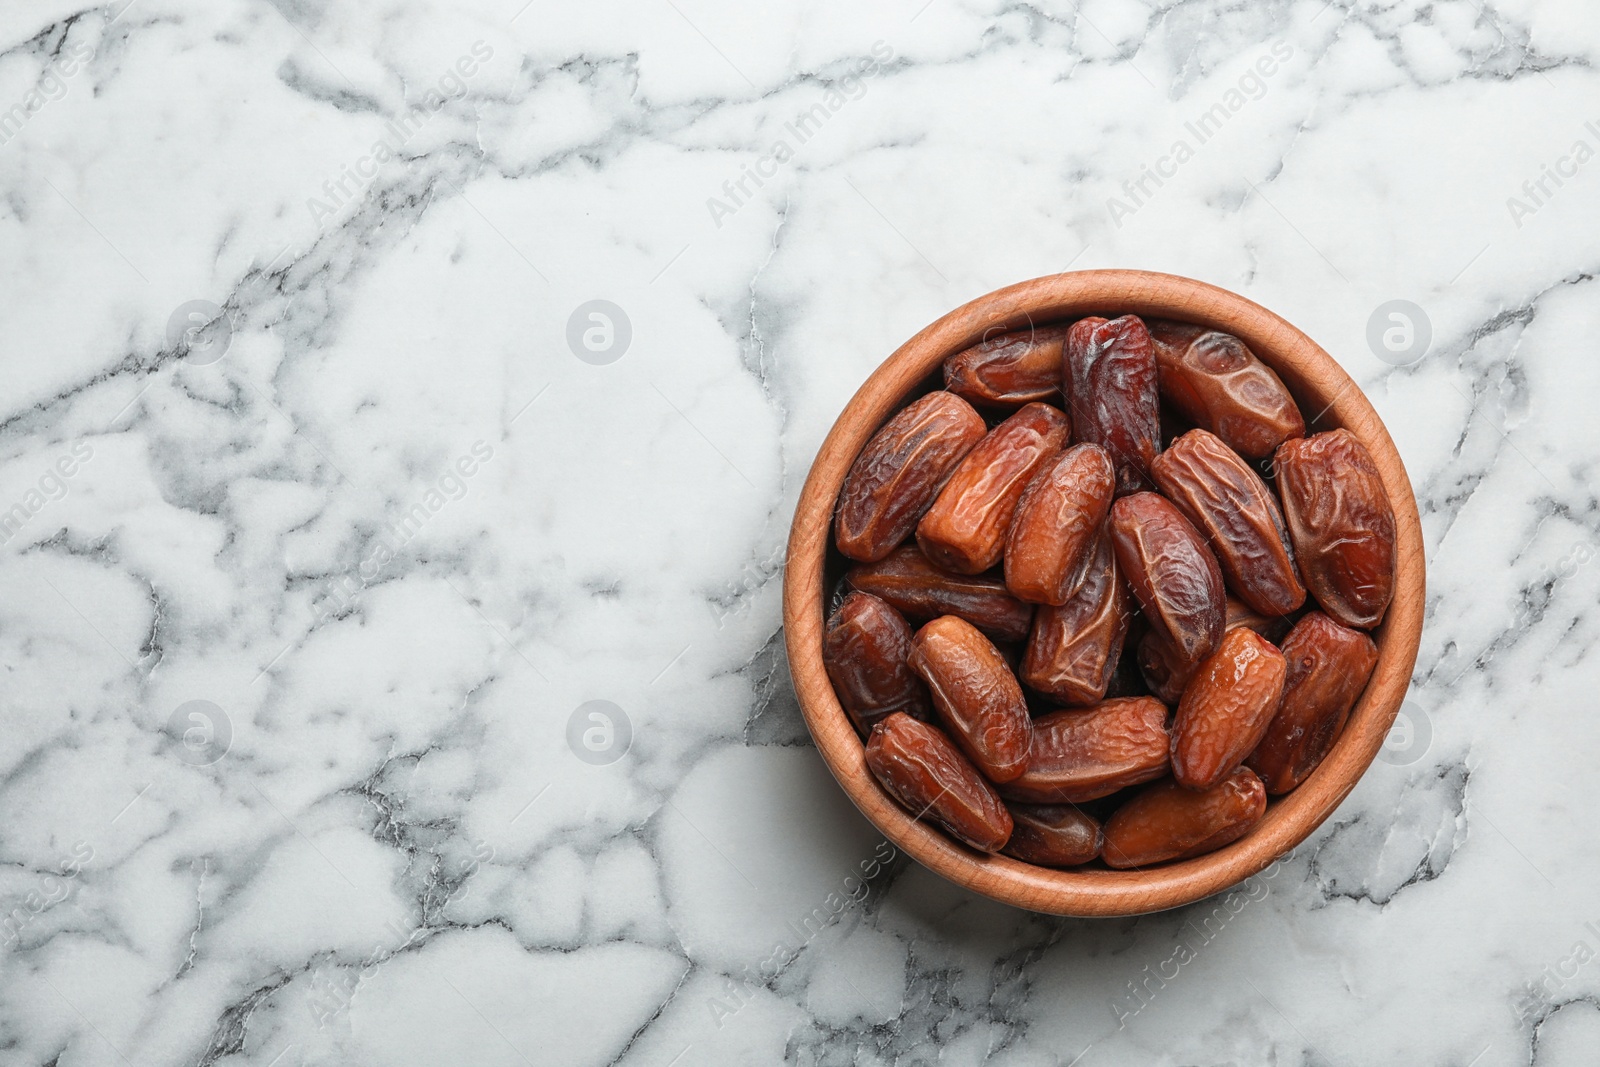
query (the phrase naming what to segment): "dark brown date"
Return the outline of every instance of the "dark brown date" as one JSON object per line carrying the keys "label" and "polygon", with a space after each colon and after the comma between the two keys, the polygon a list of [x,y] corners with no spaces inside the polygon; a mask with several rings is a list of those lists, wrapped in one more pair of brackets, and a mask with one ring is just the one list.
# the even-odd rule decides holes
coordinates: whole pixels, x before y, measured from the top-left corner
{"label": "dark brown date", "polygon": [[1012,817],[992,787],[938,727],[921,722],[903,713],[894,713],[875,726],[866,745],[865,758],[868,767],[887,792],[916,818],[933,820],[959,840],[977,850],[992,853],[1004,847],[1012,832]]}
{"label": "dark brown date", "polygon": [[1291,791],[1311,775],[1336,741],[1354,704],[1366,686],[1377,661],[1377,647],[1365,633],[1339,625],[1320,612],[1310,612],[1297,623],[1281,647],[1288,666],[1282,704],[1247,764],[1261,776],[1268,792],[1275,795]]}
{"label": "dark brown date", "polygon": [[1240,838],[1258,822],[1266,811],[1266,792],[1260,779],[1249,768],[1240,767],[1218,784],[1202,792],[1188,789],[1171,780],[1150,785],[1117,810],[1105,824],[1102,853],[1105,864],[1116,869],[1140,868],[1175,859],[1184,859],[1216,850]]}
{"label": "dark brown date", "polygon": [[1034,805],[1010,804],[1009,808],[1014,824],[1011,836],[1002,852],[1022,861],[1042,866],[1059,867],[1077,866],[1090,862],[1099,855],[1101,843],[1101,825],[1074,805]]}
{"label": "dark brown date", "polygon": [[1002,333],[989,338],[948,358],[944,365],[945,389],[977,405],[991,407],[1012,407],[1035,401],[1052,401],[1059,397],[1061,354],[1067,330],[1067,325],[1050,325]]}
{"label": "dark brown date", "polygon": [[1106,796],[1120,789],[1162,776],[1169,768],[1169,736],[1166,729],[1167,707],[1149,696],[1106,701],[1090,708],[1061,710],[1043,715],[1034,721],[1032,744],[1023,775],[998,786],[1007,799],[1031,803],[1076,803]]}
{"label": "dark brown date", "polygon": [[1097,445],[1085,444],[1071,447],[1044,466],[1026,488],[1019,501],[1005,542],[1004,569],[1007,587],[1019,599],[1036,603],[1058,605],[1066,603],[1086,576],[1087,557],[1109,511],[1115,487],[1115,476],[1108,454]]}
{"label": "dark brown date", "polygon": [[1126,315],[1114,320],[1095,317],[1081,319],[1070,327],[1063,351],[1062,386],[1076,432],[1074,440],[1100,445],[1108,452],[1116,471],[1118,495],[1149,488],[1149,468],[1159,446],[1160,434],[1157,368],[1150,335],[1138,316]]}
{"label": "dark brown date", "polygon": [[1198,664],[1184,660],[1164,637],[1151,628],[1144,634],[1137,647],[1137,658],[1141,676],[1151,693],[1169,706],[1177,705]]}
{"label": "dark brown date", "polygon": [[1162,320],[1147,321],[1159,373],[1161,397],[1188,421],[1213,433],[1239,454],[1253,460],[1268,457],[1284,440],[1304,436],[1305,424],[1299,409],[1279,378],[1236,337],[1197,326]]}
{"label": "dark brown date", "polygon": [[1226,600],[1225,629],[1231,629],[1237,626],[1244,626],[1252,630],[1274,643],[1278,643],[1289,631],[1295,620],[1287,616],[1261,614],[1233,596],[1228,596]]}
{"label": "dark brown date", "polygon": [[1220,567],[1199,533],[1172,503],[1156,493],[1142,492],[1117,499],[1110,512],[1110,527],[1119,569],[1129,583],[1151,629],[1170,644],[1180,658],[1193,664],[1212,652],[1222,638],[1225,618],[1225,592]]}
{"label": "dark brown date", "polygon": [[906,545],[879,562],[853,567],[844,577],[851,588],[877,596],[918,624],[943,615],[955,615],[968,621],[996,641],[1020,641],[1027,637],[1034,608],[1010,595],[998,575],[953,575],[934,566],[915,545]]}
{"label": "dark brown date", "polygon": [[1393,596],[1396,559],[1396,521],[1380,475],[1367,449],[1343,428],[1284,443],[1276,452],[1275,467],[1289,532],[1307,588],[1330,618],[1347,626],[1369,630],[1380,622]]}
{"label": "dark brown date", "polygon": [[1103,700],[1118,663],[1132,613],[1132,603],[1118,572],[1109,538],[1102,531],[1094,539],[1084,581],[1074,596],[1061,606],[1045,606],[1038,609],[1019,672],[1023,683],[1068,705],[1088,705]]}
{"label": "dark brown date", "polygon": [[867,443],[853,463],[842,486],[835,517],[835,539],[840,552],[851,559],[868,562],[880,560],[909,536],[960,462],[986,434],[983,418],[964,400],[946,391],[927,394],[893,416]]}
{"label": "dark brown date", "polygon": [[1243,762],[1259,744],[1282,700],[1286,673],[1285,658],[1276,647],[1248,628],[1240,627],[1226,632],[1218,650],[1199,665],[1182,696],[1172,726],[1171,759],[1173,777],[1180,785],[1197,790],[1215,786]]}
{"label": "dark brown date", "polygon": [[929,559],[944,569],[963,574],[978,574],[999,563],[1017,504],[1032,477],[1065,445],[1071,428],[1065,414],[1048,404],[1030,403],[1002,422],[966,455],[916,527],[916,539]]}
{"label": "dark brown date", "polygon": [[1277,499],[1258,474],[1216,435],[1199,428],[1180,437],[1152,463],[1151,474],[1161,491],[1207,539],[1230,588],[1248,605],[1266,615],[1284,615],[1301,607],[1307,593],[1300,580]]}
{"label": "dark brown date", "polygon": [[1028,761],[1033,724],[1020,687],[1006,659],[982,633],[965,621],[952,615],[930,621],[916,633],[908,663],[926,682],[940,719],[990,782],[1004,783],[1022,774]]}
{"label": "dark brown date", "polygon": [[863,738],[878,721],[899,710],[923,720],[930,716],[930,701],[925,687],[908,663],[914,634],[904,618],[881,599],[866,593],[851,592],[828,621],[823,640],[823,662],[839,700]]}

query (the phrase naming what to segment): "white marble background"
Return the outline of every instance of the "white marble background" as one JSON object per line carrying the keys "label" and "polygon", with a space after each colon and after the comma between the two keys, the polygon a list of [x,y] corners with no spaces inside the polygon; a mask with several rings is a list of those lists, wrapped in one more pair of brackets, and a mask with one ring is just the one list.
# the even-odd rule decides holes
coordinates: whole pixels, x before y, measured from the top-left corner
{"label": "white marble background", "polygon": [[[0,19],[0,1064],[52,1065],[1004,1064],[1594,1064],[1600,1026],[1596,738],[1600,332],[1600,14],[1583,0],[1156,0],[747,4],[728,0],[146,0],[110,7],[32,0]],[[1430,559],[1428,623],[1407,715],[1412,724],[1327,825],[1269,877],[1207,904],[1134,922],[1035,917],[968,895],[887,852],[822,769],[799,721],[781,652],[778,571],[790,510],[817,444],[851,391],[895,345],[948,308],[997,286],[1070,267],[1151,267],[1227,285],[1285,314],[1338,356],[1386,417],[1418,489]],[[1431,345],[1403,368],[1368,348],[1368,317],[1387,300],[1412,300],[1431,322]],[[587,363],[567,343],[569,317],[593,298],[622,308],[632,337]],[[574,712],[595,699],[615,704],[609,752],[567,741]],[[1199,145],[1185,126],[1221,103],[1220,131]],[[1146,165],[1171,174],[1130,200]],[[803,145],[785,124],[817,116]],[[1182,137],[1193,158],[1160,163]]]}

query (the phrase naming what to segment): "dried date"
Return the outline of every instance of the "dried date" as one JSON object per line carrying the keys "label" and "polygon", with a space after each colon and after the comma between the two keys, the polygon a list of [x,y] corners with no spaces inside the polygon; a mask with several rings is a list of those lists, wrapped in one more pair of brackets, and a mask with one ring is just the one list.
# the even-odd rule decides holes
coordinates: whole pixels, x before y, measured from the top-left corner
{"label": "dried date", "polygon": [[1288,666],[1281,706],[1247,764],[1261,776],[1270,794],[1281,794],[1296,788],[1315,770],[1342,732],[1350,710],[1366,686],[1379,656],[1375,644],[1364,632],[1339,625],[1320,612],[1310,612],[1298,622],[1283,643],[1282,652]]}
{"label": "dried date", "polygon": [[996,641],[1020,641],[1027,637],[1034,610],[1032,606],[1014,598],[997,575],[953,575],[934,566],[915,545],[906,545],[879,562],[858,566],[846,572],[845,581],[852,588],[879,597],[915,623],[925,622],[943,615],[955,615],[967,621]]}
{"label": "dried date", "polygon": [[826,624],[823,643],[823,662],[839,700],[863,738],[878,721],[899,710],[920,719],[927,719],[931,709],[926,688],[908,663],[914,634],[905,619],[884,601],[864,592],[851,592]]}
{"label": "dried date", "polygon": [[1020,496],[1039,469],[1066,444],[1071,426],[1060,410],[1043,403],[1030,403],[998,425],[963,459],[916,527],[916,539],[929,559],[943,569],[964,574],[979,574],[1000,562],[1009,528]]}
{"label": "dried date", "polygon": [[1132,602],[1119,575],[1109,538],[1102,532],[1095,537],[1085,578],[1074,596],[1063,605],[1038,608],[1019,672],[1023,683],[1068,705],[1088,705],[1103,700],[1118,664],[1132,614]]}
{"label": "dried date", "polygon": [[1199,533],[1172,503],[1156,493],[1142,492],[1117,499],[1110,512],[1110,526],[1119,570],[1127,579],[1152,631],[1168,642],[1183,661],[1194,663],[1211,653],[1221,639],[1225,620],[1225,593],[1220,567]]}
{"label": "dried date", "polygon": [[1157,369],[1150,334],[1138,316],[1128,315],[1112,320],[1092,316],[1078,321],[1070,327],[1063,351],[1062,386],[1076,432],[1074,440],[1101,445],[1110,456],[1116,471],[1118,495],[1149,487],[1149,468],[1159,446],[1160,428]]}
{"label": "dried date", "polygon": [[854,560],[869,562],[881,559],[909,536],[961,461],[984,437],[986,428],[982,417],[964,400],[946,391],[928,393],[893,416],[867,443],[853,463],[842,486],[835,517],[835,541],[841,553]]}
{"label": "dried date", "polygon": [[909,663],[927,685],[941,720],[991,783],[1004,783],[1023,773],[1028,761],[1032,722],[1019,684],[1005,658],[981,632],[957,616],[944,616],[925,625],[914,636]]}
{"label": "dried date", "polygon": [[1260,779],[1250,769],[1241,767],[1213,787],[1198,792],[1169,780],[1148,786],[1115,812],[1104,826],[1102,857],[1108,866],[1117,869],[1140,868],[1171,860],[1189,858],[1216,850],[1242,837],[1262,818],[1266,809],[1266,792]]}
{"label": "dried date", "polygon": [[1201,663],[1184,691],[1172,726],[1171,759],[1173,777],[1180,785],[1198,790],[1212,787],[1241,765],[1259,744],[1282,700],[1286,673],[1285,656],[1275,647],[1249,628],[1239,627],[1227,632],[1216,652]]}
{"label": "dried date", "polygon": [[1012,817],[992,787],[938,727],[918,721],[903,713],[894,713],[875,726],[866,745],[866,765],[887,792],[916,818],[933,820],[958,839],[976,850],[993,853],[1004,847],[1012,832]]}
{"label": "dried date", "polygon": [[991,407],[1010,407],[1037,401],[1050,401],[1059,396],[1061,353],[1067,330],[1066,325],[1050,325],[998,334],[950,357],[944,363],[945,389],[976,405]]}
{"label": "dried date", "polygon": [[1008,782],[996,784],[1006,799],[1032,803],[1076,803],[1106,796],[1120,789],[1162,776],[1169,768],[1169,736],[1166,729],[1167,707],[1149,696],[1106,701],[1090,708],[1061,710],[1043,715],[1034,721],[1032,743],[1023,774]]}
{"label": "dried date", "polygon": [[1393,596],[1396,559],[1396,527],[1393,511],[1380,474],[1367,449],[1343,428],[1284,443],[1276,452],[1275,467],[1289,532],[1305,583],[1320,606],[1333,620],[1354,628],[1369,629],[1380,623]]}
{"label": "dried date", "polygon": [[1217,435],[1232,449],[1248,459],[1268,458],[1283,441],[1304,436],[1305,424],[1301,413],[1279,377],[1234,336],[1193,325],[1161,320],[1147,321],[1158,369],[1160,393],[1165,401],[1190,422]]}
{"label": "dried date", "polygon": [[1009,809],[1013,819],[1013,831],[1002,853],[1028,863],[1052,867],[1078,866],[1090,862],[1099,855],[1102,835],[1100,823],[1073,805],[1034,805],[1010,804]]}
{"label": "dried date", "polygon": [[1162,492],[1207,539],[1230,587],[1247,605],[1266,615],[1284,615],[1301,607],[1307,593],[1300,580],[1277,499],[1255,471],[1217,436],[1201,428],[1184,435],[1154,459],[1151,475]]}
{"label": "dried date", "polygon": [[1007,588],[1021,600],[1057,606],[1066,603],[1086,577],[1088,555],[1108,513],[1115,488],[1115,474],[1108,454],[1098,446],[1084,443],[1067,449],[1041,469],[1024,491],[1015,510],[1004,548],[1004,571]]}

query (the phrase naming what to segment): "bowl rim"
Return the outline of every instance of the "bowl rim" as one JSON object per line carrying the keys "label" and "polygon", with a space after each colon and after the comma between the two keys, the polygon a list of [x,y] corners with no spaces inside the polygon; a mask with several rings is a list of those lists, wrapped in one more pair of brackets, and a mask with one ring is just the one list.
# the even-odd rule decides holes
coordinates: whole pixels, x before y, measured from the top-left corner
{"label": "bowl rim", "polygon": [[[1339,806],[1374,760],[1406,695],[1418,650],[1425,602],[1425,564],[1420,520],[1410,480],[1389,433],[1364,393],[1332,357],[1307,335],[1265,307],[1221,287],[1182,276],[1138,270],[1083,270],[1018,282],[973,299],[940,317],[905,342],[868,376],[837,418],[815,456],[796,505],[784,567],[783,614],[789,668],[803,716],[822,758],[853,803],[890,841],[937,874],[991,899],[1036,912],[1081,917],[1130,916],[1169,909],[1208,898],[1263,870],[1298,846]],[[1380,654],[1372,676],[1333,749],[1301,787],[1272,801],[1266,816],[1241,839],[1212,853],[1143,870],[1061,870],[1034,866],[1005,856],[977,853],[909,815],[882,790],[865,766],[864,746],[836,697],[821,661],[825,603],[824,575],[836,498],[849,466],[867,439],[946,358],[995,332],[1098,313],[1174,319],[1234,334],[1282,378],[1297,400],[1333,398],[1306,426],[1345,427],[1370,451],[1395,513],[1397,562],[1395,595],[1382,624],[1372,633]]]}

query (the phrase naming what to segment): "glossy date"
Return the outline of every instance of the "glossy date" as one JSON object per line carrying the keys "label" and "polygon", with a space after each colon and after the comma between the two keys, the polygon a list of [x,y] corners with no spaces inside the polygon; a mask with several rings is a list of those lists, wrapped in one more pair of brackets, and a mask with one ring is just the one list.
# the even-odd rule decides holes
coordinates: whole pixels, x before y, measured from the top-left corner
{"label": "glossy date", "polygon": [[1224,584],[1219,565],[1201,535],[1170,501],[1150,491],[1119,498],[1111,508],[1110,527],[1119,569],[1129,583],[1151,629],[1170,644],[1180,659],[1193,664],[1211,653],[1221,639],[1225,620]]}
{"label": "glossy date", "polygon": [[1167,707],[1149,696],[1110,700],[1089,708],[1064,710],[1041,715],[1034,722],[1032,743],[1023,774],[998,786],[1007,799],[1033,803],[1076,803],[1095,799],[1166,774],[1169,766],[1169,738],[1166,728]]}
{"label": "glossy date", "polygon": [[875,726],[866,745],[865,763],[885,790],[914,817],[934,820],[957,839],[980,851],[995,852],[1004,847],[1012,832],[1012,817],[999,797],[968,760],[937,727],[896,712]]}
{"label": "glossy date", "polygon": [[1004,571],[1007,588],[1021,600],[1057,606],[1066,603],[1086,576],[1087,557],[1108,513],[1115,487],[1115,474],[1108,454],[1097,445],[1081,444],[1067,449],[1045,465],[1027,486],[1017,505],[1005,543]]}
{"label": "glossy date", "polygon": [[1066,415],[1048,404],[1030,403],[1002,422],[966,455],[915,528],[917,541],[929,559],[943,569],[963,574],[978,574],[996,565],[1001,559],[1007,534],[1020,497],[1034,476],[1066,443],[1070,429]]}
{"label": "glossy date", "polygon": [[1173,777],[1179,784],[1192,789],[1206,789],[1218,783],[1242,763],[1259,744],[1282,700],[1287,665],[1281,652],[1254,631],[1241,627],[1227,631],[1217,651],[1200,664],[1184,691],[1173,722],[1171,758]]}
{"label": "glossy date", "polygon": [[930,700],[924,685],[908,664],[913,636],[910,626],[900,614],[879,598],[862,592],[851,592],[826,624],[823,643],[823,663],[839,700],[864,738],[878,721],[899,710],[924,720],[930,715]]}
{"label": "glossy date", "polygon": [[1321,612],[1310,612],[1298,622],[1283,643],[1282,651],[1288,666],[1281,706],[1247,764],[1261,776],[1270,794],[1281,794],[1296,788],[1316,769],[1340,735],[1352,707],[1364,690],[1379,656],[1374,642],[1363,632],[1339,625]]}
{"label": "glossy date", "polygon": [[983,634],[959,617],[947,616],[930,621],[914,635],[909,663],[927,685],[941,721],[989,781],[1001,784],[1020,775],[1027,764],[1033,725],[1019,684],[1007,661]]}
{"label": "glossy date", "polygon": [[1109,455],[1115,468],[1119,495],[1149,487],[1149,467],[1159,446],[1160,430],[1157,369],[1150,335],[1138,316],[1128,315],[1112,320],[1094,317],[1079,320],[1070,327],[1063,351],[1062,388],[1075,429],[1075,440],[1100,445]]}
{"label": "glossy date", "polygon": [[1188,324],[1154,319],[1147,322],[1153,344],[1162,398],[1188,421],[1217,435],[1232,449],[1250,460],[1268,457],[1285,440],[1305,435],[1304,417],[1280,379],[1235,336]]}
{"label": "glossy date", "polygon": [[1290,534],[1306,586],[1328,616],[1347,626],[1368,630],[1380,623],[1393,596],[1396,561],[1396,528],[1394,515],[1379,472],[1366,448],[1343,428],[1284,443],[1275,454],[1276,477]]}
{"label": "glossy date", "polygon": [[835,541],[841,553],[854,560],[869,562],[881,559],[909,536],[958,465],[986,434],[984,420],[966,401],[948,392],[928,393],[893,416],[864,446],[849,470],[841,490],[835,516]]}
{"label": "glossy date", "polygon": [[1067,705],[1089,705],[1103,699],[1117,667],[1130,624],[1133,606],[1118,571],[1109,538],[1102,531],[1094,538],[1084,580],[1074,596],[1061,606],[1046,606],[1038,608],[1019,672],[1024,684]]}
{"label": "glossy date", "polygon": [[1102,835],[1100,823],[1073,805],[1037,805],[1009,804],[1014,829],[1002,853],[1028,863],[1052,867],[1078,866],[1090,862],[1099,855]]}
{"label": "glossy date", "polygon": [[1067,330],[1066,325],[1048,325],[998,334],[950,357],[944,363],[945,389],[977,405],[987,407],[1012,407],[1035,401],[1054,401],[1059,397],[1061,354]]}
{"label": "glossy date", "polygon": [[1300,579],[1277,499],[1265,483],[1221,438],[1201,428],[1184,434],[1154,460],[1151,475],[1161,491],[1205,537],[1224,574],[1228,587],[1249,606],[1266,615],[1283,615],[1298,609],[1307,595]]}
{"label": "glossy date", "polygon": [[1108,866],[1118,869],[1140,868],[1165,861],[1188,858],[1216,850],[1246,834],[1266,812],[1266,792],[1260,779],[1249,768],[1240,767],[1213,787],[1202,791],[1188,789],[1171,780],[1150,785],[1117,810],[1105,824],[1102,857]]}
{"label": "glossy date", "polygon": [[1034,612],[1033,606],[1014,598],[997,575],[954,575],[936,568],[915,545],[906,545],[879,562],[858,566],[846,572],[845,579],[850,588],[876,595],[914,622],[925,622],[943,615],[962,617],[996,641],[1020,641],[1027,637]]}

